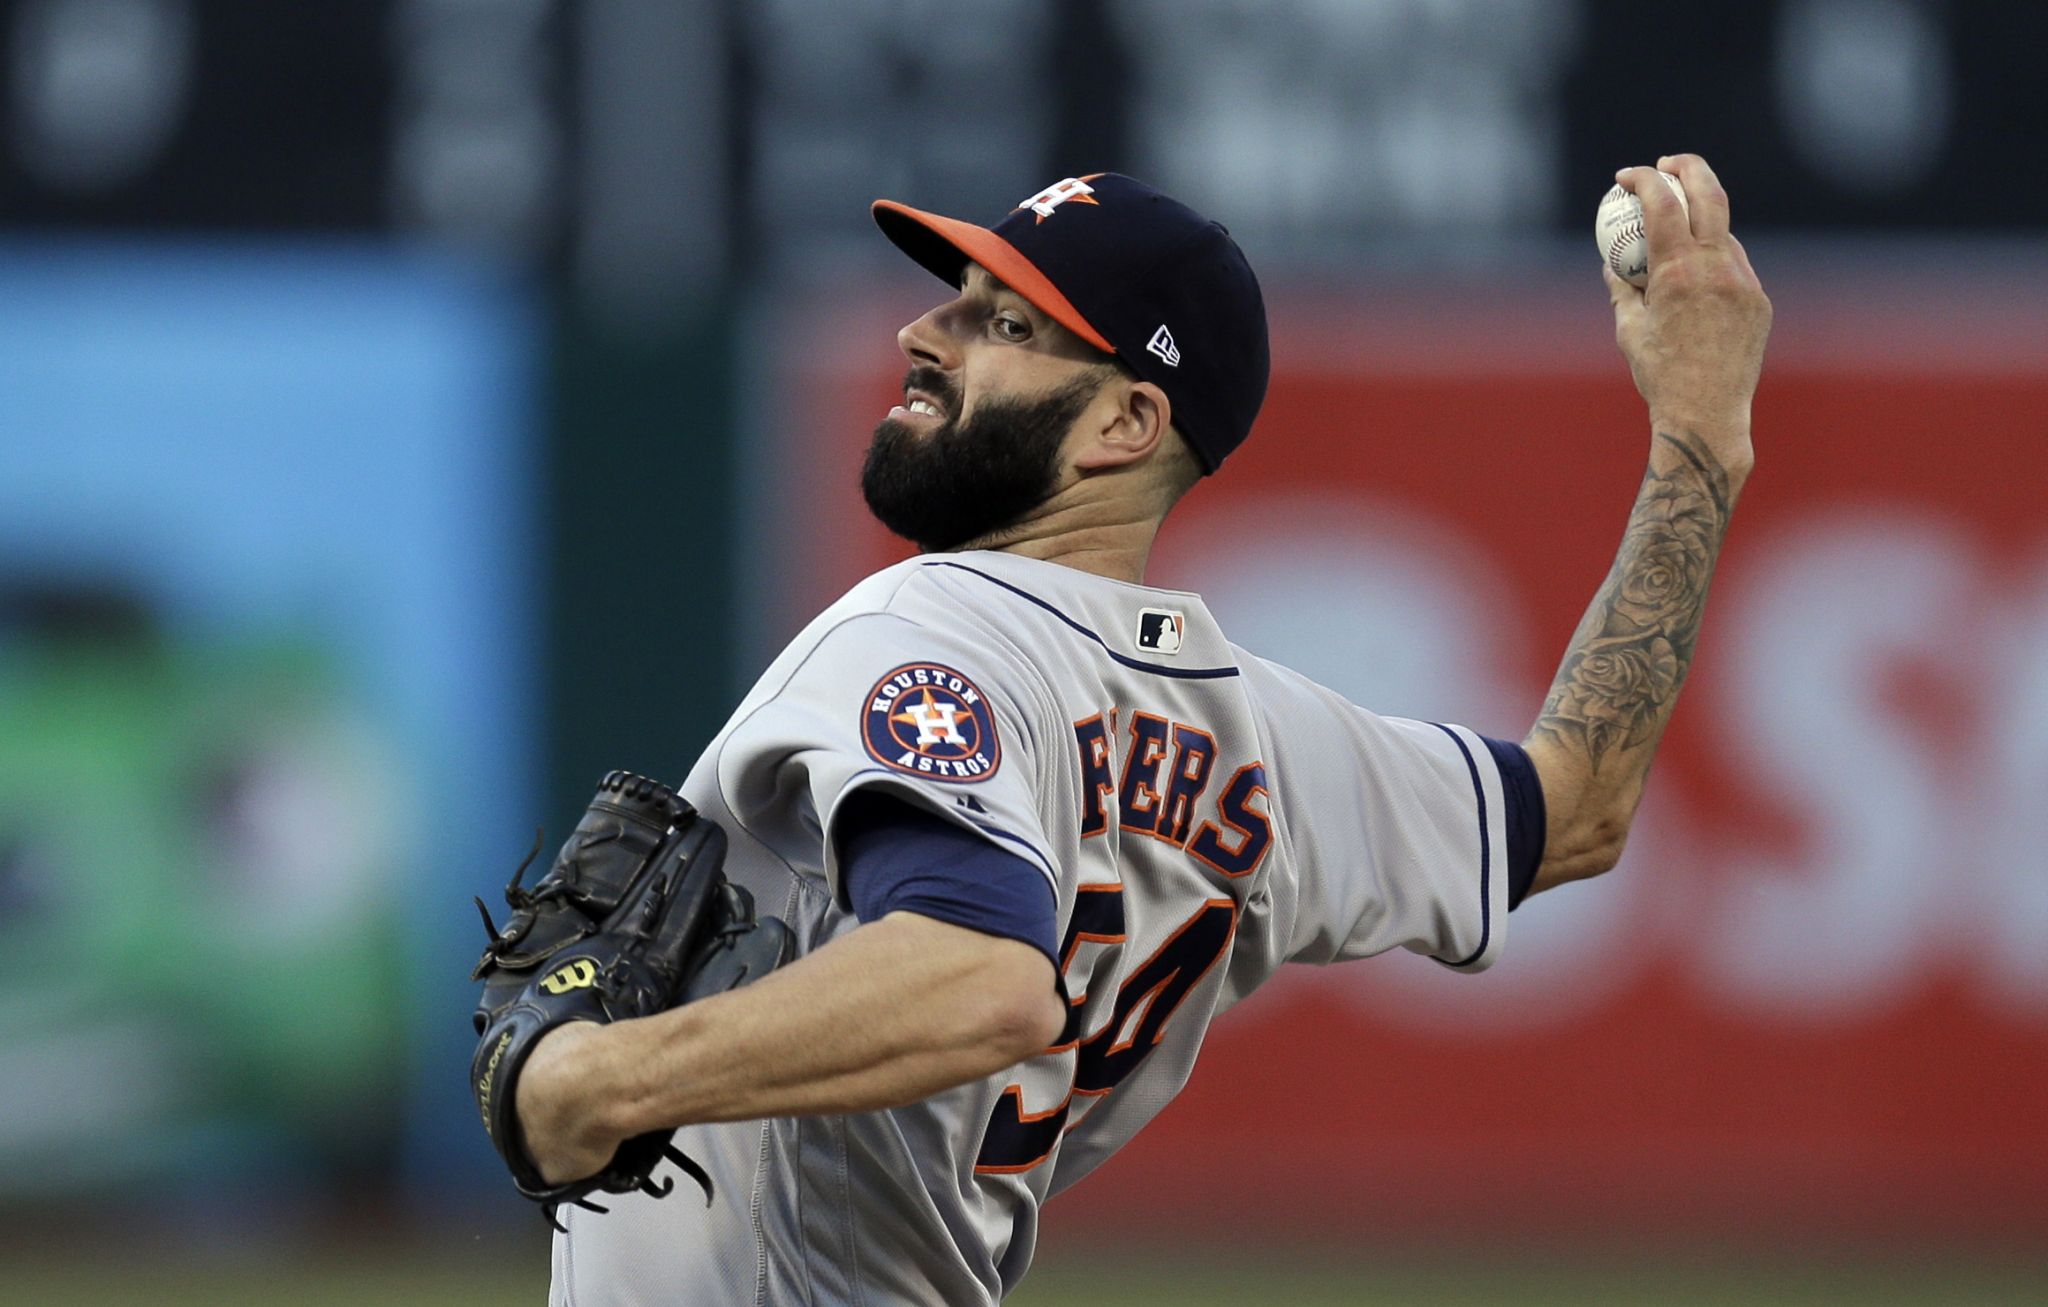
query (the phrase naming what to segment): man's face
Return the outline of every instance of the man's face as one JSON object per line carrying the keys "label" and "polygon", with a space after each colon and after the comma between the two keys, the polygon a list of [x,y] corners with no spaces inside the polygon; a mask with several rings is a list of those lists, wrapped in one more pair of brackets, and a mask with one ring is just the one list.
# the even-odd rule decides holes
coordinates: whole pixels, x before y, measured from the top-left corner
{"label": "man's face", "polygon": [[904,380],[905,400],[877,425],[864,465],[861,484],[868,506],[886,527],[928,552],[956,549],[1012,526],[1061,487],[1066,470],[1062,453],[1068,435],[1103,385],[1105,358],[976,266],[970,265],[959,297],[934,309],[899,332],[899,344],[912,364]]}

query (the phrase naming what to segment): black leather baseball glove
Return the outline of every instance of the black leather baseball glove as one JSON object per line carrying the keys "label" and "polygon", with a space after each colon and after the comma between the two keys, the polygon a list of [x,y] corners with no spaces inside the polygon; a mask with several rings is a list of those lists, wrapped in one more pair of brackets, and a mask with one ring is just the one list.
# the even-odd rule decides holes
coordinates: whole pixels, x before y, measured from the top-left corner
{"label": "black leather baseball glove", "polygon": [[790,953],[791,932],[775,917],[755,918],[751,897],[724,877],[725,833],[665,785],[624,771],[610,772],[546,875],[529,889],[519,883],[534,854],[529,854],[505,891],[514,915],[501,931],[478,899],[491,940],[471,976],[485,984],[473,1022],[481,1038],[470,1068],[471,1086],[487,1130],[521,1194],[540,1203],[550,1224],[565,1202],[605,1212],[588,1198],[595,1192],[668,1194],[674,1182],[655,1183],[652,1173],[664,1158],[672,1159],[712,1196],[709,1175],[671,1143],[672,1130],[653,1131],[624,1141],[602,1172],[557,1186],[546,1183],[523,1145],[514,1108],[518,1075],[533,1047],[546,1032],[570,1020],[605,1022],[645,1016],[742,985],[782,964]]}

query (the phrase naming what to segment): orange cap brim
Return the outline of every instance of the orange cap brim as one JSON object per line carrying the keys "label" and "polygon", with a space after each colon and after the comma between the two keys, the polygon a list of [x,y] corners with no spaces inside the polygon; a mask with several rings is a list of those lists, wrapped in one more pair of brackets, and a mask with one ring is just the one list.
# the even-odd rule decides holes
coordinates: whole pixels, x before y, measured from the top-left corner
{"label": "orange cap brim", "polygon": [[956,285],[966,262],[976,263],[1047,315],[1096,348],[1112,354],[1118,352],[1041,271],[1008,241],[989,229],[963,221],[917,210],[893,201],[876,200],[871,207],[877,223],[892,242],[928,270]]}

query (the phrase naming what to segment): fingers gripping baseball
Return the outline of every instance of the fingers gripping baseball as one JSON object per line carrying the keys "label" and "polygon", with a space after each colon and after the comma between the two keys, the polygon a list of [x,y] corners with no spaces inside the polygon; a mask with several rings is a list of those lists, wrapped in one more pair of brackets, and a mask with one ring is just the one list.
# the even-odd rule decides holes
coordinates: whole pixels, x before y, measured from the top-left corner
{"label": "fingers gripping baseball", "polygon": [[1662,156],[1657,163],[1658,170],[1677,175],[1688,199],[1691,234],[1700,242],[1712,242],[1727,238],[1730,226],[1729,197],[1711,167],[1699,155],[1688,154]]}
{"label": "fingers gripping baseball", "polygon": [[[1617,183],[1637,196],[1642,205],[1648,256],[1647,285],[1640,291],[1607,270],[1605,277],[1615,312],[1617,340],[1657,427],[1692,430],[1716,445],[1733,467],[1750,461],[1749,416],[1771,320],[1772,308],[1742,247],[1729,232],[1728,195],[1704,159],[1684,153],[1661,158],[1658,168],[1632,167],[1617,173]],[[1688,204],[1682,204],[1660,173],[1675,173],[1686,190]]]}
{"label": "fingers gripping baseball", "polygon": [[1616,174],[1616,183],[1635,195],[1642,208],[1645,239],[1648,245],[1653,269],[1660,250],[1668,254],[1692,239],[1687,208],[1657,169],[1633,166]]}

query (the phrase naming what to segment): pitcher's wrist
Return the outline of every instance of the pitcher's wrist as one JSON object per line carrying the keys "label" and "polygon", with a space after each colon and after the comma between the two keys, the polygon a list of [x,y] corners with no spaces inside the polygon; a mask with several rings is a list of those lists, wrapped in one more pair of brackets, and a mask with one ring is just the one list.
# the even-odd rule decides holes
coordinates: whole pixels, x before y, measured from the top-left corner
{"label": "pitcher's wrist", "polygon": [[1746,477],[1754,463],[1750,418],[1746,407],[1739,415],[1700,416],[1673,409],[1652,409],[1650,426],[1651,432],[1691,436],[1711,450],[1726,473],[1735,480]]}

